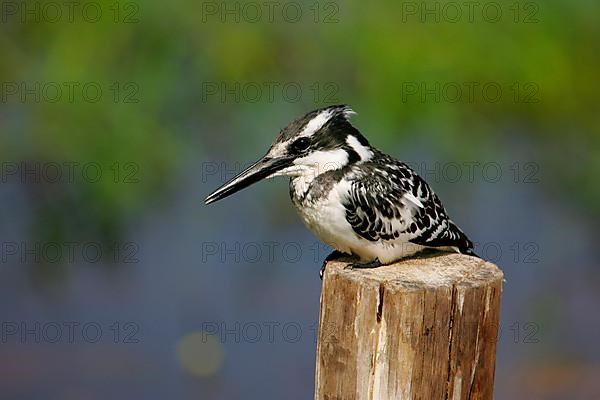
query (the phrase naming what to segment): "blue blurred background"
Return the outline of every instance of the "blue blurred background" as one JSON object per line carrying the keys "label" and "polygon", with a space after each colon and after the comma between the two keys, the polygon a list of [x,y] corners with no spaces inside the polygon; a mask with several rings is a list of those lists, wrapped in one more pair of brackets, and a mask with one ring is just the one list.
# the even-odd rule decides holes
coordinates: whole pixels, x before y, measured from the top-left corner
{"label": "blue blurred background", "polygon": [[285,178],[260,184],[214,205],[203,206],[204,196],[262,154],[282,127],[299,115],[325,104],[348,103],[358,112],[353,121],[374,145],[411,164],[435,188],[452,216],[477,244],[477,252],[501,266],[505,274],[495,391],[497,399],[600,399],[600,317],[597,310],[600,300],[597,237],[600,197],[600,122],[598,106],[600,55],[600,3],[593,1],[414,2],[410,1],[184,2],[98,0],[88,2],[2,1],[0,11],[0,205],[0,397],[8,399],[225,399],[310,398],[313,393],[315,338],[321,283],[317,272],[328,251],[304,228],[291,207]]}

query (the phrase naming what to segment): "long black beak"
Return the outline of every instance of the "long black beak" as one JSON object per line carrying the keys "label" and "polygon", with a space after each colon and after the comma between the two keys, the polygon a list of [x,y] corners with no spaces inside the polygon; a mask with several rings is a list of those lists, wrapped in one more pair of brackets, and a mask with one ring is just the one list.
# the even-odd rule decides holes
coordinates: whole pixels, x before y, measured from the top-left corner
{"label": "long black beak", "polygon": [[265,156],[239,174],[220,187],[205,198],[205,203],[209,204],[235,193],[253,184],[290,165],[291,165],[291,158],[279,158],[275,159]]}

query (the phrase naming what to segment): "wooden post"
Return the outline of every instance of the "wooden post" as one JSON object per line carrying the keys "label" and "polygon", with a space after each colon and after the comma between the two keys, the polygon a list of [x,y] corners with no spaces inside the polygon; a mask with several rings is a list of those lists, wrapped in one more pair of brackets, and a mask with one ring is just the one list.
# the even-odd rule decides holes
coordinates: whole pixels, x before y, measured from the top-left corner
{"label": "wooden post", "polygon": [[500,302],[503,274],[494,264],[473,257],[457,254],[436,252],[373,269],[345,269],[348,263],[340,261],[330,262],[326,269],[321,297],[321,309],[317,347],[315,400],[407,399],[439,400],[452,399],[492,399]]}

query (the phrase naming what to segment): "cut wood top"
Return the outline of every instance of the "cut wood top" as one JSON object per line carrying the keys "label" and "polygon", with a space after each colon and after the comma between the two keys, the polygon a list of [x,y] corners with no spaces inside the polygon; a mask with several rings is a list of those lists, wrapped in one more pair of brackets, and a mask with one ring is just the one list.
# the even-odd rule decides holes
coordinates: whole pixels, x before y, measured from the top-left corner
{"label": "cut wood top", "polygon": [[364,269],[358,268],[347,268],[352,259],[340,259],[329,262],[326,268],[326,274],[337,275],[337,278],[349,279],[368,286],[385,284],[386,290],[392,290],[396,289],[404,291],[417,290],[419,291],[444,287],[475,287],[485,285],[503,278],[503,273],[496,265],[476,257],[459,254],[434,251],[429,251],[391,264],[375,268]]}

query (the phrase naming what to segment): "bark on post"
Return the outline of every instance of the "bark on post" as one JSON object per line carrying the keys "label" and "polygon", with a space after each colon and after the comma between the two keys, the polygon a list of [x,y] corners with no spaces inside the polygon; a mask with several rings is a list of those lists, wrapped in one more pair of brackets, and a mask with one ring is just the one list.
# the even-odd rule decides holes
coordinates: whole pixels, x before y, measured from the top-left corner
{"label": "bark on post", "polygon": [[492,399],[496,348],[503,273],[493,264],[470,256],[436,252],[375,269],[345,269],[346,262],[338,261],[330,262],[326,269],[321,297],[321,309],[317,348],[315,398],[320,400],[379,399]]}

